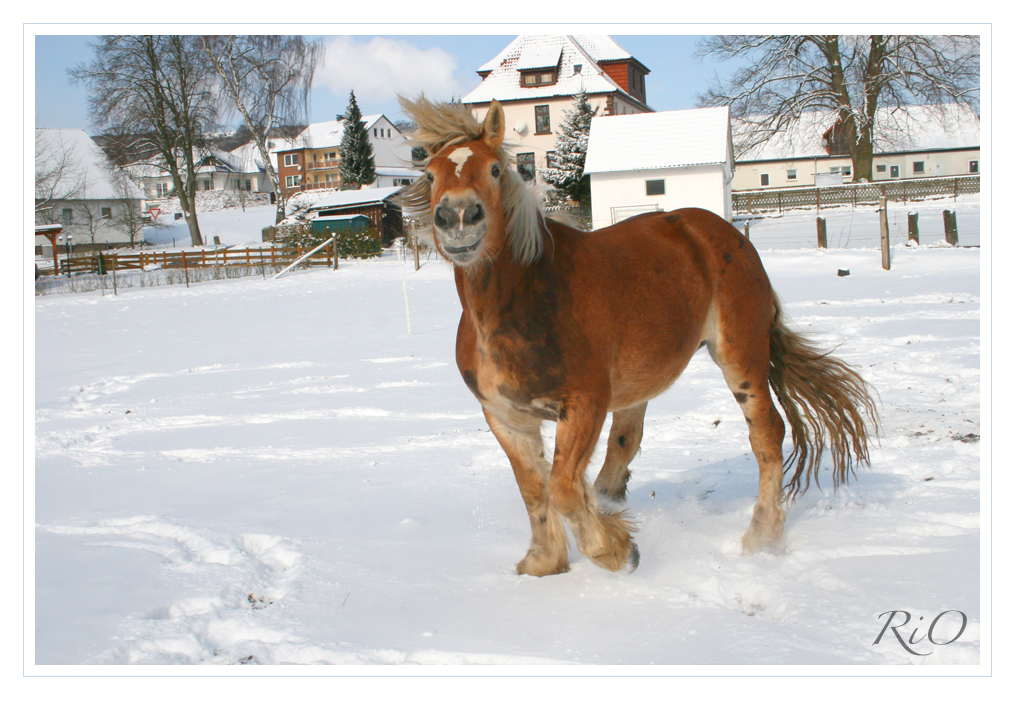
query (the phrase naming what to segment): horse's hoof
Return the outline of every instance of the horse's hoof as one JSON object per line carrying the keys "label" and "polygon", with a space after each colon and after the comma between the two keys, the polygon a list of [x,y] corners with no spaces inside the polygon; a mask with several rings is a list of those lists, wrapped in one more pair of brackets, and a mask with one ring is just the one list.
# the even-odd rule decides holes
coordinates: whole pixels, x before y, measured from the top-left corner
{"label": "horse's hoof", "polygon": [[623,571],[630,574],[636,570],[640,562],[640,555],[639,550],[636,544],[632,542],[632,545],[627,564]]}

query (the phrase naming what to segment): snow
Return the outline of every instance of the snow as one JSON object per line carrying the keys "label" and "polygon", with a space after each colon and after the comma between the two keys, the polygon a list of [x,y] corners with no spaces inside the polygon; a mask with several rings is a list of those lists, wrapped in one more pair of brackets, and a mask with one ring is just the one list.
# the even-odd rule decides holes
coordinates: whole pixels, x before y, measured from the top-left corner
{"label": "snow", "polygon": [[[453,363],[459,308],[450,267],[430,257],[418,272],[394,255],[266,280],[258,277],[100,293],[49,295],[35,298],[35,470],[26,472],[34,563],[26,588],[29,673],[53,674],[78,664],[280,665],[495,665],[537,674],[572,675],[564,665],[616,665],[609,674],[723,674],[728,665],[810,665],[759,672],[811,674],[889,665],[962,665],[953,674],[986,673],[990,640],[981,564],[988,475],[982,478],[980,249],[897,246],[887,273],[875,248],[815,251],[812,214],[802,215],[812,226],[794,250],[762,250],[763,261],[792,321],[860,370],[879,392],[884,432],[869,469],[834,494],[827,478],[789,507],[785,555],[742,556],[739,542],[750,516],[758,480],[743,418],[707,354],[699,353],[672,389],[649,405],[641,454],[634,461],[629,508],[639,526],[640,568],[630,575],[604,572],[573,551],[570,573],[540,579],[513,573],[529,542],[528,520],[508,463]],[[259,232],[258,211],[203,213],[202,230],[238,244]],[[956,643],[932,646],[926,638],[929,622],[944,610],[962,611],[969,622]],[[898,629],[924,656],[910,655],[889,632],[872,645],[892,610],[907,610],[914,621]],[[934,634],[938,641],[956,634],[959,618],[948,613]],[[406,280],[412,335],[408,335],[402,277]],[[606,428],[589,475],[603,458]]]}

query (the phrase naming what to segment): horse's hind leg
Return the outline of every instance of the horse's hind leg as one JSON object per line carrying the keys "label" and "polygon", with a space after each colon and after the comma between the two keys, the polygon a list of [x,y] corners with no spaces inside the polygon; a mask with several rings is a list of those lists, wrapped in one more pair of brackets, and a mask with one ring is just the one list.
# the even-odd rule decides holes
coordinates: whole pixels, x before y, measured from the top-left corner
{"label": "horse's hind leg", "polygon": [[594,483],[594,488],[598,494],[613,500],[624,501],[626,497],[626,485],[631,475],[628,466],[639,451],[643,433],[643,425],[647,402],[637,406],[613,412],[610,434],[605,461]]}
{"label": "horse's hind leg", "polygon": [[516,566],[517,573],[538,576],[568,572],[567,551],[567,537],[560,514],[551,505],[547,484],[551,468],[544,456],[544,449],[539,419],[523,427],[510,427],[485,410],[487,422],[509,459],[530,518],[532,533],[531,543],[526,555]]}
{"label": "horse's hind leg", "polygon": [[761,334],[745,335],[743,326],[742,333],[736,342],[726,339],[710,349],[748,424],[750,444],[759,466],[759,492],[749,528],[741,538],[745,553],[776,549],[782,540],[785,518],[782,487],[783,467],[782,445],[785,434],[785,426],[769,392],[768,377],[769,363],[768,332],[762,340]]}

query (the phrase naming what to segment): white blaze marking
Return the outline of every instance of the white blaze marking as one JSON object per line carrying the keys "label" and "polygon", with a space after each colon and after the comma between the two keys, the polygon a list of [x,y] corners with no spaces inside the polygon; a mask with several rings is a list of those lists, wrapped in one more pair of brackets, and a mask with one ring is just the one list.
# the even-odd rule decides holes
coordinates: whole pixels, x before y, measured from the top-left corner
{"label": "white blaze marking", "polygon": [[472,154],[470,147],[460,147],[448,155],[448,159],[455,163],[456,165],[455,173],[456,177],[460,177],[463,167]]}

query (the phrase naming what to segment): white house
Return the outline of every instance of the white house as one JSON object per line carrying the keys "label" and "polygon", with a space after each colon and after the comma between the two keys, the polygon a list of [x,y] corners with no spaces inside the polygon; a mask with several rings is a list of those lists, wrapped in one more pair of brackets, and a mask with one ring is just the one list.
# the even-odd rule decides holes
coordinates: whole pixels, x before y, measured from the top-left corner
{"label": "white house", "polygon": [[[142,213],[146,208],[145,195],[131,181],[114,169],[103,151],[83,130],[37,128],[35,150],[35,225],[59,224],[62,228],[62,236],[71,235],[73,250],[99,249],[131,243],[131,235],[139,232]],[[47,256],[52,254],[51,242],[45,236],[35,236],[36,252]]]}
{"label": "white house", "polygon": [[[877,112],[872,177],[873,181],[934,177],[951,177],[978,174],[980,170],[979,135],[980,119],[969,108],[952,105],[939,106],[911,106],[904,109],[881,109]],[[739,145],[745,140],[740,136],[748,127],[735,119],[733,124],[736,164],[733,191],[776,188],[821,186],[853,181],[852,161],[845,146],[835,138],[837,115],[832,112],[807,112],[789,129],[775,135],[766,142],[749,148]]]}
{"label": "white house", "polygon": [[548,168],[548,154],[552,154],[556,146],[556,131],[574,105],[574,97],[581,92],[586,92],[590,105],[602,115],[617,115],[652,112],[646,103],[645,77],[650,70],[607,35],[524,35],[517,37],[494,58],[478,69],[483,83],[461,99],[482,123],[494,98],[502,105],[506,120],[506,142],[514,145],[518,171],[526,180],[537,179],[540,170]]}
{"label": "white house", "polygon": [[708,108],[592,118],[584,173],[590,175],[593,229],[600,228],[647,211],[667,211],[684,207],[698,207],[712,211],[728,220],[732,217],[731,188],[733,153],[728,109],[724,107]]}

